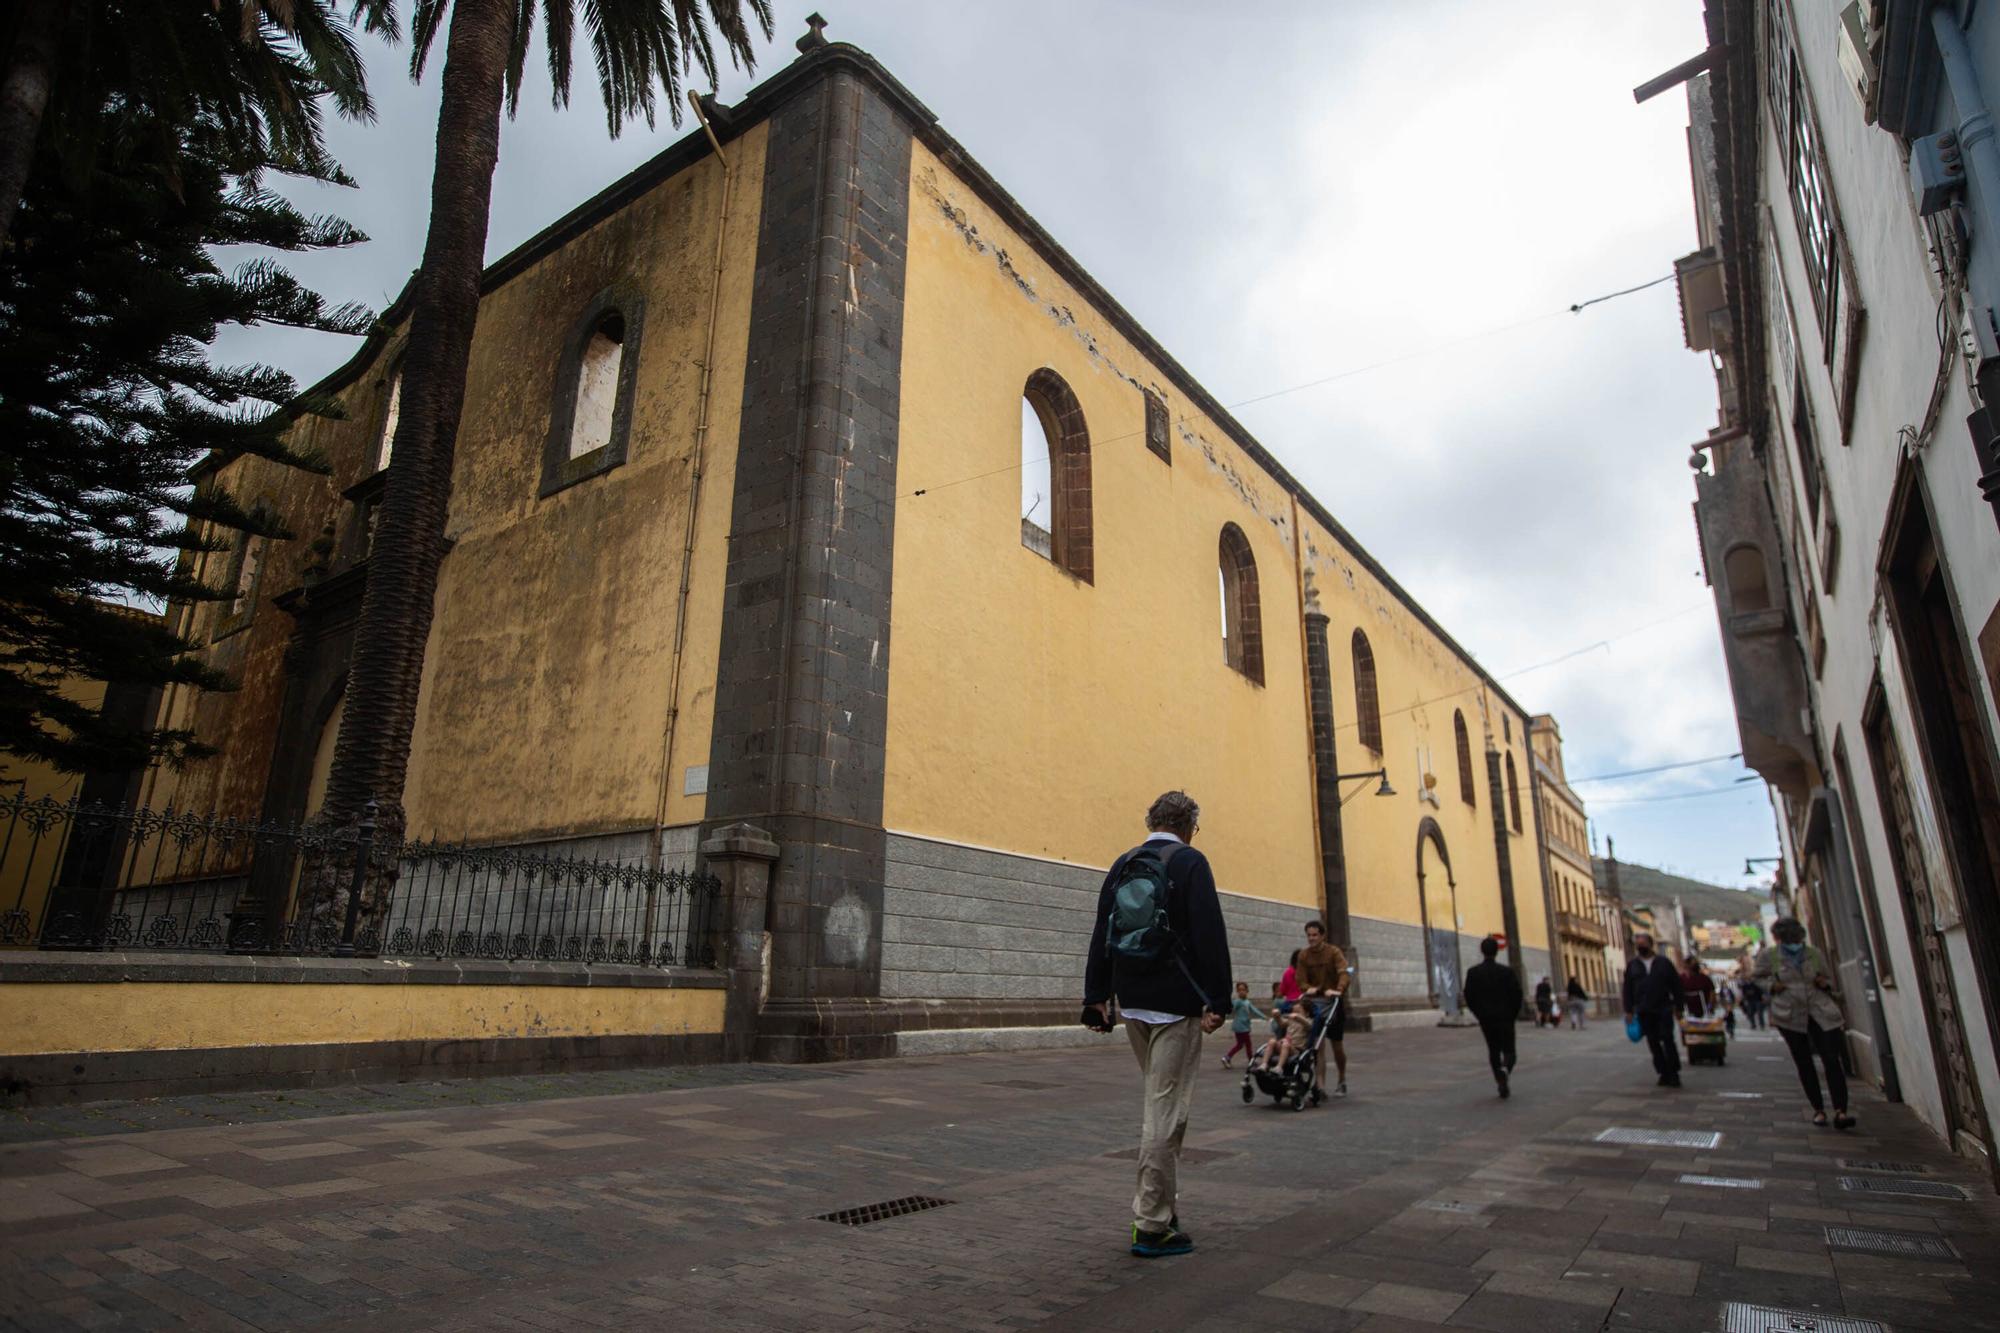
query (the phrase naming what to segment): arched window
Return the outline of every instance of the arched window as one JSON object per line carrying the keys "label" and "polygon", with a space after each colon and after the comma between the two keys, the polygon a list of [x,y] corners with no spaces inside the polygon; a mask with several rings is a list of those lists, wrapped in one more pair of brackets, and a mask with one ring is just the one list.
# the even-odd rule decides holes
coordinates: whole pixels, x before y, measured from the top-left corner
{"label": "arched window", "polygon": [[1364,632],[1357,628],[1353,633],[1351,642],[1358,735],[1362,745],[1379,754],[1383,748],[1375,663],[1369,642]]}
{"label": "arched window", "polygon": [[622,464],[628,452],[644,301],[633,293],[615,289],[599,295],[582,314],[566,340],[559,363],[545,455],[541,493],[547,495]]}
{"label": "arched window", "polygon": [[[1089,437],[1079,403],[1067,383],[1051,369],[1042,368],[1029,377],[1023,390],[1022,433],[1022,542],[1083,582],[1094,581],[1091,467]],[[1030,468],[1036,458],[1047,460],[1043,466]],[[1046,491],[1045,498],[1032,494],[1030,490]]]}
{"label": "arched window", "polygon": [[1454,726],[1461,797],[1465,803],[1476,807],[1476,801],[1472,757],[1467,727],[1462,711],[1454,711]]}
{"label": "arched window", "polygon": [[389,466],[395,432],[399,421],[400,401],[403,379],[403,367],[399,359],[390,371],[385,383],[386,385],[374,448],[373,471],[381,471]]}
{"label": "arched window", "polygon": [[1246,536],[1237,525],[1228,522],[1222,529],[1219,544],[1219,564],[1222,631],[1226,662],[1258,685],[1264,683],[1258,582],[1254,557]]}
{"label": "arched window", "polygon": [[1771,601],[1764,559],[1759,547],[1745,544],[1732,547],[1725,556],[1725,577],[1732,614],[1741,614],[1771,609]]}
{"label": "arched window", "polygon": [[1517,833],[1522,832],[1522,820],[1517,787],[1517,771],[1513,755],[1510,751],[1505,757],[1505,778],[1506,794],[1512,830]]}

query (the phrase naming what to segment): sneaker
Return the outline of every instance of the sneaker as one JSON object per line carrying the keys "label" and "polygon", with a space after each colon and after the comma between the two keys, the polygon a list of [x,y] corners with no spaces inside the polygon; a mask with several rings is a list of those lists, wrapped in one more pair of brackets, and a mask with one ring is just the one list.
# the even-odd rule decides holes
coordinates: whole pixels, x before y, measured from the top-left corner
{"label": "sneaker", "polygon": [[1501,1099],[1506,1099],[1510,1097],[1509,1079],[1507,1073],[1503,1071],[1497,1075],[1498,1094]]}
{"label": "sneaker", "polygon": [[1172,1226],[1163,1231],[1155,1232],[1142,1231],[1134,1224],[1130,1252],[1137,1257],[1164,1257],[1191,1253],[1195,1243],[1189,1235]]}
{"label": "sneaker", "polygon": [[1348,1095],[1348,1089],[1344,1079],[1338,1083],[1333,1092],[1332,1096],[1344,1098]]}
{"label": "sneaker", "polygon": [[1678,1088],[1682,1086],[1682,1083],[1678,1073],[1666,1075],[1665,1086],[1673,1088]]}

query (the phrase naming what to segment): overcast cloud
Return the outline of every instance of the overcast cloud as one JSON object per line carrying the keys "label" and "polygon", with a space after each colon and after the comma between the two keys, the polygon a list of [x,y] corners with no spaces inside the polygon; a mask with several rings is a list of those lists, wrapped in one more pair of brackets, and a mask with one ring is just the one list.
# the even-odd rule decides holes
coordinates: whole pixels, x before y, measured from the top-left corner
{"label": "overcast cloud", "polygon": [[[1226,405],[1337,377],[1241,407],[1237,416],[1527,708],[1558,715],[1573,777],[1727,754],[1739,748],[1713,609],[1699,571],[1686,447],[1714,422],[1714,386],[1705,359],[1684,349],[1671,283],[1569,315],[1570,304],[1659,277],[1695,243],[1681,94],[1634,106],[1629,89],[1705,45],[1697,0],[1496,4],[1483,0],[1219,7],[1211,3],[956,3],[873,0],[821,5],[830,33],[876,55],[1065,247]],[[371,234],[369,245],[297,265],[329,297],[386,306],[419,259],[426,213],[438,76],[410,86],[403,51],[371,47],[378,124],[332,126],[331,145],[360,188],[309,196]],[[1578,789],[1622,856],[1740,885],[1743,858],[1773,851],[1771,811],[1739,763],[1722,763]],[[502,254],[678,137],[667,121],[608,140],[594,87],[578,86],[569,111],[552,112],[543,75],[504,130],[488,255]],[[352,342],[263,330],[228,340],[225,355],[271,360],[308,383],[345,361]],[[784,65],[811,6],[782,0],[760,77]],[[753,82],[737,72],[720,89],[732,102]],[[1605,642],[1555,665],[1515,672]]]}

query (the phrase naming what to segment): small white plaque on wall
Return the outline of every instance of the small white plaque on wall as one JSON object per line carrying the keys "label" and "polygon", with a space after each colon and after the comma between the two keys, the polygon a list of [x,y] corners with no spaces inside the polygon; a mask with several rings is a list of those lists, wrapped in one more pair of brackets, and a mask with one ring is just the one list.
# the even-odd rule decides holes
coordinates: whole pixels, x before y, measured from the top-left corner
{"label": "small white plaque on wall", "polygon": [[684,795],[704,794],[708,791],[709,765],[690,765],[685,769],[684,786]]}

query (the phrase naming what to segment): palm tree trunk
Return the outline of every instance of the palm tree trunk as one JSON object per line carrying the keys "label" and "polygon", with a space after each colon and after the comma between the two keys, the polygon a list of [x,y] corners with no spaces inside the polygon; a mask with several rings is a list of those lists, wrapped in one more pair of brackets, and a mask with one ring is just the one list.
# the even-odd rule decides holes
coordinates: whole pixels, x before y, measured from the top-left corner
{"label": "palm tree trunk", "polygon": [[0,72],[0,248],[4,248],[32,165],[41,122],[53,85],[64,0],[20,0],[16,30],[4,72]]}
{"label": "palm tree trunk", "polygon": [[[443,555],[456,440],[476,320],[514,8],[510,0],[455,0],[444,65],[429,232],[413,288],[412,314],[389,481],[377,519],[343,717],[327,789],[325,816],[337,828],[353,828],[371,800],[378,805],[376,846],[391,858],[364,893],[364,917],[374,917],[385,905],[396,867],[389,849],[402,840],[406,822],[402,801],[436,584]],[[345,883],[336,870],[307,890],[316,910],[344,909]]]}

